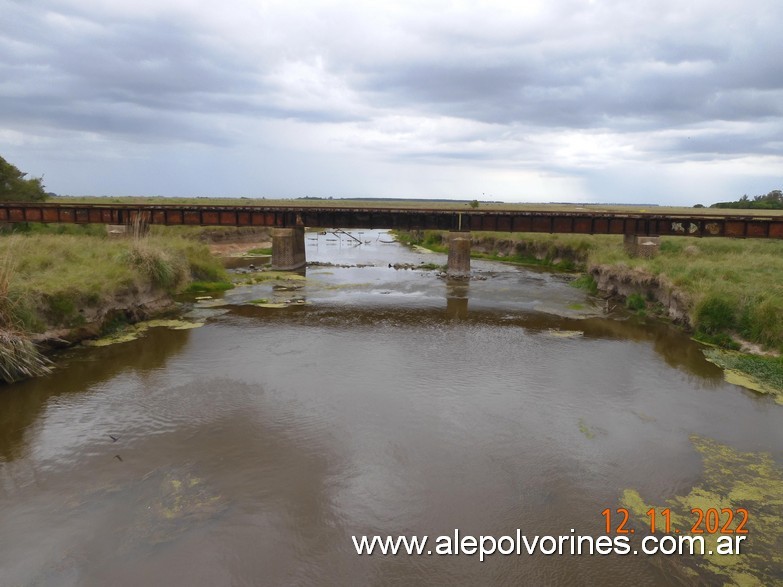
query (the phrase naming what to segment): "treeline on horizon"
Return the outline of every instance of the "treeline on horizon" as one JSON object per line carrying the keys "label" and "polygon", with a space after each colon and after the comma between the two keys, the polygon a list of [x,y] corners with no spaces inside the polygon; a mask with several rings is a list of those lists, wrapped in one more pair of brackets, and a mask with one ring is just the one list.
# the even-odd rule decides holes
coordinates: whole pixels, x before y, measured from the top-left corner
{"label": "treeline on horizon", "polygon": [[779,190],[774,190],[765,195],[760,195],[750,198],[744,194],[739,200],[730,202],[721,202],[713,204],[709,207],[714,208],[749,209],[783,209],[783,191]]}

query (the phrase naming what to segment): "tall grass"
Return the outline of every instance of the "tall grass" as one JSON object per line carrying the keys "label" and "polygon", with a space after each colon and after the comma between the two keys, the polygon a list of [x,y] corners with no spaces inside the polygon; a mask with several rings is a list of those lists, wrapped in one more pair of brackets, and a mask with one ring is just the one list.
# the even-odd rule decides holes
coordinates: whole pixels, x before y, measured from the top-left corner
{"label": "tall grass", "polygon": [[35,234],[0,238],[0,258],[14,260],[15,271],[6,286],[5,301],[0,307],[11,308],[8,312],[20,327],[29,331],[42,331],[53,328],[78,326],[83,320],[80,310],[87,308],[100,308],[117,298],[155,289],[172,294],[182,291],[191,280],[208,281],[226,281],[228,277],[218,260],[212,257],[205,245],[184,238],[155,236],[113,239],[102,236],[87,236]]}

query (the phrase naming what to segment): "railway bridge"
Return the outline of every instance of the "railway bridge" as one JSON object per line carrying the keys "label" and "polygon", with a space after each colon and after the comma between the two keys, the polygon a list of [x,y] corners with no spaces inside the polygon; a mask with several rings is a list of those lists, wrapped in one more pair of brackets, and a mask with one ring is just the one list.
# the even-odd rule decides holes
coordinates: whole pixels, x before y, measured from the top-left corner
{"label": "railway bridge", "polygon": [[0,202],[0,223],[18,223],[25,222],[123,225],[250,226],[271,227],[273,244],[272,267],[283,270],[298,269],[306,264],[304,238],[304,227],[418,230],[450,230],[448,272],[453,275],[467,274],[470,269],[470,231],[594,234],[623,235],[626,248],[633,255],[653,255],[659,249],[659,236],[722,237],[783,239],[783,216],[759,214],[671,213],[584,210],[485,210],[458,208],[429,209],[396,207],[288,206],[164,204],[24,203]]}

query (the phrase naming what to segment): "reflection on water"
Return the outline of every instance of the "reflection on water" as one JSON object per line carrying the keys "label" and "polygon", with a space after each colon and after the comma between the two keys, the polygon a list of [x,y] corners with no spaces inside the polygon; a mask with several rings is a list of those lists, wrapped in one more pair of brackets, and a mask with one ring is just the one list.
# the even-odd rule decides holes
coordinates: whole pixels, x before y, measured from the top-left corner
{"label": "reflection on water", "polygon": [[20,382],[14,385],[0,388],[0,462],[17,458],[23,453],[25,432],[49,405],[57,405],[61,396],[98,389],[106,382],[131,376],[144,380],[147,374],[163,367],[169,357],[181,351],[187,341],[189,332],[181,330],[156,329],[153,336],[119,345],[97,348],[87,351],[80,347],[59,353],[55,358],[61,368],[48,377]]}
{"label": "reflection on water", "polygon": [[[382,234],[365,230],[360,247],[320,237],[306,241],[310,260],[363,267],[312,266],[295,289],[281,279],[223,294],[226,313],[213,316],[205,327],[188,331],[152,330],[142,339],[113,347],[69,351],[54,376],[3,388],[0,397],[0,583],[14,585],[137,585],[141,584],[254,585],[419,584],[666,585],[678,574],[678,560],[667,557],[497,556],[482,564],[473,556],[356,556],[350,536],[365,534],[466,534],[502,536],[519,529],[526,534],[603,534],[602,509],[616,507],[625,488],[636,488],[650,503],[662,503],[700,483],[703,465],[689,438],[694,434],[749,452],[766,452],[782,462],[783,434],[778,405],[725,383],[719,369],[702,358],[698,345],[669,326],[620,315],[607,317],[563,277],[490,263],[474,263],[477,280],[451,283],[432,271],[390,268],[388,263],[443,263],[443,257],[416,253],[388,243]],[[304,298],[311,304],[260,308],[250,301],[275,296]],[[705,573],[705,584],[721,584]]]}
{"label": "reflection on water", "polygon": [[469,281],[465,280],[458,280],[448,280],[446,284],[446,292],[447,300],[446,307],[447,315],[453,318],[466,318],[468,314],[469,286]]}

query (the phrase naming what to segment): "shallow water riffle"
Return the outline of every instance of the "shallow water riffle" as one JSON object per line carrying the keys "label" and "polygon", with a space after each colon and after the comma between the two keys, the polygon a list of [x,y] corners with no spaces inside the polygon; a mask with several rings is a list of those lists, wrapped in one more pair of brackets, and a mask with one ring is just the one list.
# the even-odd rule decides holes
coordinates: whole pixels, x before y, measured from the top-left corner
{"label": "shallow water riffle", "polygon": [[[669,325],[619,313],[603,315],[604,306],[569,284],[571,277],[487,262],[473,262],[475,280],[452,282],[427,269],[393,269],[394,264],[446,263],[443,255],[419,253],[389,242],[387,233],[363,231],[361,246],[328,240],[336,235],[306,235],[308,258],[331,266],[310,266],[299,279],[272,279],[190,302],[203,327],[186,330],[149,328],[137,339],[107,347],[71,349],[61,355],[54,375],[4,387],[0,393],[0,566],[4,585],[260,584],[609,585],[724,584],[728,581],[783,581],[769,512],[783,458],[783,408],[770,399],[726,382],[721,369],[704,358],[701,346]],[[478,554],[434,555],[438,536],[542,536],[598,536],[606,534],[604,510],[625,507],[634,491],[639,503],[684,510],[702,495],[701,507],[723,508],[726,494],[749,511],[748,557],[716,559],[742,571],[727,575],[714,568],[716,558],[666,555],[562,555],[492,554],[480,563]],[[427,535],[433,555],[357,555],[354,537]],[[644,514],[633,511],[631,545],[638,548],[645,533]],[[763,505],[750,497],[764,493]]]}

